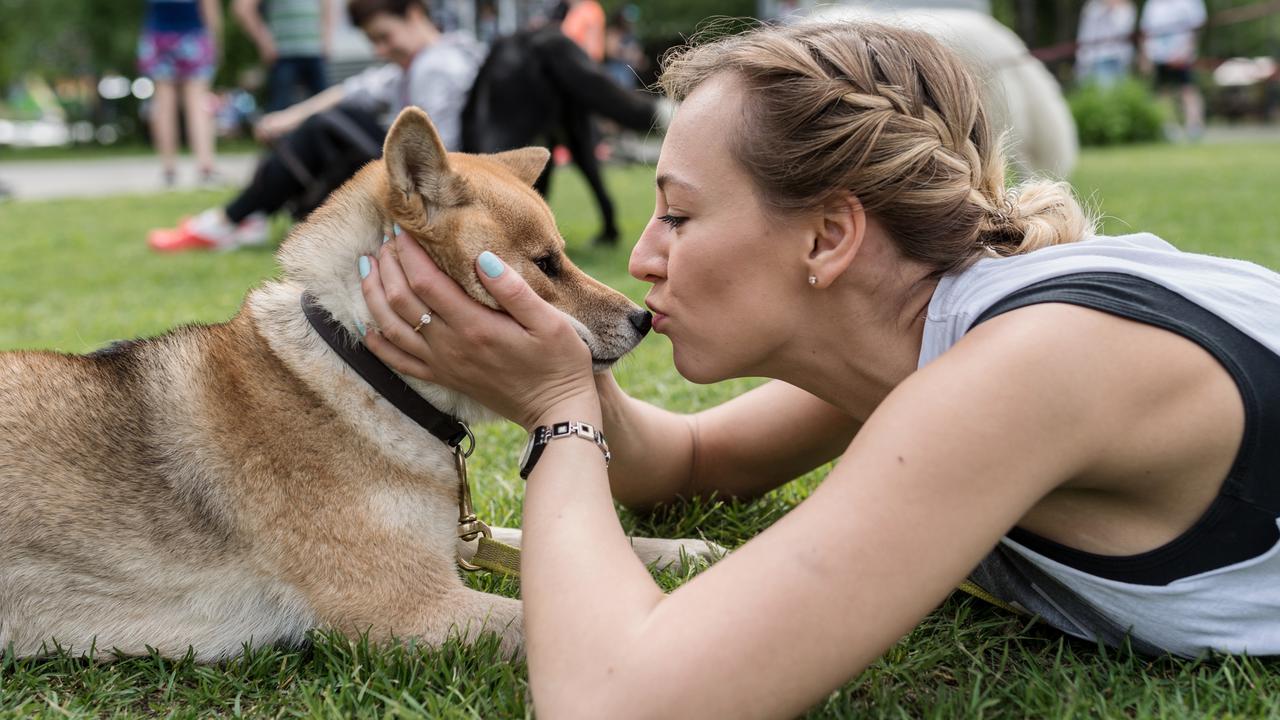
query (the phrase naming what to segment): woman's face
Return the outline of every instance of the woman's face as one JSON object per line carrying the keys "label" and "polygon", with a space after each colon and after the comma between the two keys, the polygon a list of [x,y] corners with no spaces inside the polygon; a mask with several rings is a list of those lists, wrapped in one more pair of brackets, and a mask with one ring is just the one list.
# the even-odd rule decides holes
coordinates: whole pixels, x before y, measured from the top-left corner
{"label": "woman's face", "polygon": [[429,36],[429,21],[423,12],[417,6],[410,6],[404,17],[389,13],[376,13],[361,27],[370,42],[377,57],[407,69],[410,65],[414,56],[425,47]]}
{"label": "woman's face", "polygon": [[748,174],[730,154],[729,134],[735,132],[741,112],[741,89],[734,77],[724,74],[704,82],[681,105],[666,136],[657,168],[656,210],[632,253],[629,270],[633,276],[654,285],[645,300],[654,315],[653,329],[671,338],[677,371],[694,382],[711,382],[731,377],[762,375],[795,326],[795,292],[807,287],[805,222],[770,221]]}

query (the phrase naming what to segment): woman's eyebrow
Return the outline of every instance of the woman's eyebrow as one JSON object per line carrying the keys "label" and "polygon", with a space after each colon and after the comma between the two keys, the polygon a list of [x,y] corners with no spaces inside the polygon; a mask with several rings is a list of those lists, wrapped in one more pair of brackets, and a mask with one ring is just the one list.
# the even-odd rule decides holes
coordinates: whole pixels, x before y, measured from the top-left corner
{"label": "woman's eyebrow", "polygon": [[694,185],[686,181],[677,178],[667,173],[657,174],[655,181],[658,189],[665,192],[668,185],[676,185],[692,193],[698,193],[698,188]]}

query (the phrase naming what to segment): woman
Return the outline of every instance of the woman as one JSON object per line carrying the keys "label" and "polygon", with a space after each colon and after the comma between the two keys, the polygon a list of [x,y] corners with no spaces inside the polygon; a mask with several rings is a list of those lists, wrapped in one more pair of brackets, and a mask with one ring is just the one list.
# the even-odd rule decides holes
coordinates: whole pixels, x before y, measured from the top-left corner
{"label": "woman", "polygon": [[[1029,182],[1006,195],[1003,162],[972,81],[952,55],[923,34],[865,23],[765,28],[685,51],[669,61],[662,82],[681,105],[657,165],[657,209],[630,258],[631,274],[654,285],[647,298],[656,331],[669,335],[678,372],[695,383],[762,375],[778,380],[696,416],[677,416],[625,396],[608,374],[592,377],[587,351],[570,326],[492,253],[479,256],[477,275],[510,317],[473,303],[405,237],[373,264],[362,287],[381,332],[366,334],[366,345],[402,373],[462,389],[529,430],[566,420],[602,425],[615,458],[607,471],[598,447],[575,436],[547,443],[527,482],[523,587],[532,693],[543,717],[792,717],[862,670],[966,578],[1074,635],[1161,652],[1280,652],[1279,482],[1280,276],[1248,263],[1184,254],[1150,235],[1100,238],[1064,184]],[[765,532],[667,596],[628,552],[610,497],[638,506],[713,492],[744,497],[761,493],[837,456],[839,461],[811,497]],[[428,307],[435,320],[413,332]]]}

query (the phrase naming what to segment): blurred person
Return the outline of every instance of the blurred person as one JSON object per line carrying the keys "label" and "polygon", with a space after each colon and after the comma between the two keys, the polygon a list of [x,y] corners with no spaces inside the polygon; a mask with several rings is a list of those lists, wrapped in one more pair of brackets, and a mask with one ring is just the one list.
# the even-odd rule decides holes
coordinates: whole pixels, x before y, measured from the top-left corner
{"label": "blurred person", "polygon": [[425,4],[416,0],[351,0],[347,6],[352,24],[361,29],[372,43],[375,54],[388,64],[374,67],[291,107],[264,115],[254,130],[259,140],[275,144],[275,149],[261,164],[247,187],[225,206],[207,210],[173,228],[153,230],[147,240],[153,250],[228,249],[265,242],[268,232],[266,219],[306,189],[300,174],[320,176],[332,162],[363,139],[376,147],[355,156],[359,160],[379,150],[386,126],[386,117],[411,104],[422,108],[432,117],[447,148],[458,149],[461,139],[461,114],[469,90],[484,57],[483,48],[465,33],[442,34],[431,21]]}
{"label": "blurred person", "polygon": [[[257,47],[261,61],[268,69],[266,111],[272,112],[284,109],[300,99],[305,99],[324,91],[328,85],[325,60],[328,54],[332,23],[332,4],[326,0],[232,0],[233,14]],[[302,98],[296,97],[299,89],[305,92]]]}
{"label": "blurred person", "polygon": [[1204,133],[1204,100],[1194,81],[1193,70],[1197,54],[1198,31],[1207,21],[1207,13],[1203,0],[1147,0],[1142,9],[1140,21],[1141,41],[1141,59],[1144,73],[1154,73],[1157,92],[1166,97],[1176,92],[1180,101],[1183,126],[1171,125],[1165,130],[1172,140],[1183,136],[1194,141]]}
{"label": "blurred person", "polygon": [[[148,234],[148,246],[157,251],[228,249],[265,242],[268,216],[288,206],[301,218],[366,162],[378,158],[389,120],[410,104],[427,111],[448,151],[496,152],[532,144],[555,122],[567,127],[571,140],[583,134],[577,130],[586,112],[599,112],[630,128],[648,127],[659,118],[657,102],[640,94],[621,91],[579,48],[554,26],[503,38],[490,51],[466,33],[440,33],[421,0],[350,0],[347,7],[352,24],[362,29],[386,65],[374,67],[301,103],[264,116],[254,130],[259,140],[274,145],[248,185],[224,207],[210,208],[172,228],[155,229]],[[597,172],[583,164],[588,152],[577,158],[605,216],[605,236],[617,236],[611,205]],[[545,173],[538,189],[545,191]]]}
{"label": "blurred person", "polygon": [[1133,35],[1137,20],[1137,10],[1133,0],[1088,0],[1082,10],[1077,38],[1076,69],[1077,80],[1081,83],[1094,83],[1105,87],[1113,85],[1129,74],[1134,54]]}
{"label": "blurred person", "polygon": [[580,46],[593,61],[600,63],[604,61],[605,53],[606,15],[598,0],[568,0],[566,14],[561,22],[561,31]]}
{"label": "blurred person", "polygon": [[636,89],[639,83],[637,74],[648,69],[648,61],[641,44],[635,33],[635,21],[639,13],[639,8],[633,4],[629,4],[616,11],[606,29],[604,64],[610,76],[622,87],[628,89]]}
{"label": "blurred person", "polygon": [[150,125],[153,142],[161,157],[165,186],[175,186],[178,124],[178,93],[182,95],[188,142],[196,156],[200,182],[206,184],[216,181],[214,123],[209,95],[210,84],[215,71],[222,20],[219,0],[147,0],[143,28],[138,47],[138,64],[140,72],[154,81],[155,88],[150,107]]}

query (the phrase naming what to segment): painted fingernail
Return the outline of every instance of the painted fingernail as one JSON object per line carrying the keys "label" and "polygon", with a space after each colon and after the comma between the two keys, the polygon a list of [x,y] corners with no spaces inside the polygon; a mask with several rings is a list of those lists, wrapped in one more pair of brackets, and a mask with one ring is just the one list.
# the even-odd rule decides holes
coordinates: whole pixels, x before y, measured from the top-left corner
{"label": "painted fingernail", "polygon": [[483,272],[490,278],[496,278],[502,274],[505,267],[501,260],[494,254],[488,250],[480,254],[478,261]]}
{"label": "painted fingernail", "polygon": [[365,325],[358,319],[354,321],[356,327],[361,337],[364,337],[367,333]]}
{"label": "painted fingernail", "polygon": [[402,232],[401,228],[397,223],[393,223],[393,234],[398,237]]}
{"label": "painted fingernail", "polygon": [[362,279],[366,278],[369,274],[371,270],[371,264],[368,256],[361,255],[359,259],[358,264],[359,274]]}
{"label": "painted fingernail", "polygon": [[389,235],[384,234],[382,242],[382,244],[386,244],[390,239]]}

